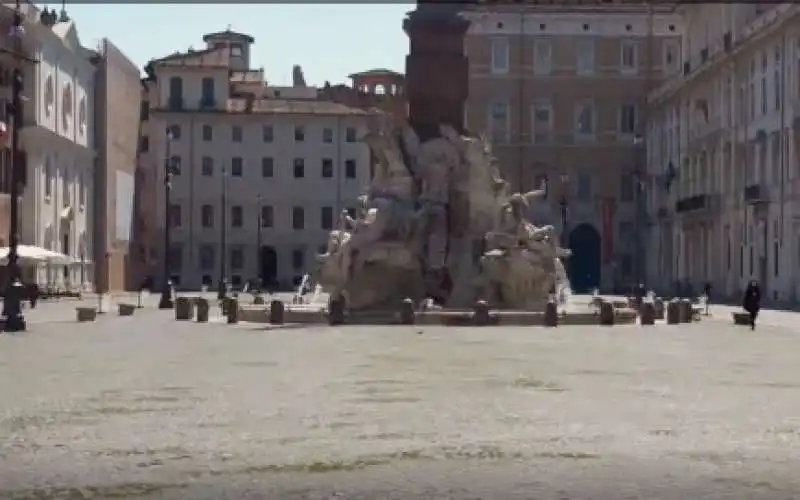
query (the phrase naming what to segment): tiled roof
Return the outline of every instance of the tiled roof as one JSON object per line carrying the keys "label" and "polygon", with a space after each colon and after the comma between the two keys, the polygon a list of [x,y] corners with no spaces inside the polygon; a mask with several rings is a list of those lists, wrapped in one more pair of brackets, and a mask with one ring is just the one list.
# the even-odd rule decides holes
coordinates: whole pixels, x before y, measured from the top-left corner
{"label": "tiled roof", "polygon": [[[252,113],[257,114],[279,114],[318,115],[364,115],[369,114],[363,110],[332,102],[311,100],[255,99],[252,104]],[[227,111],[235,113],[245,113],[248,106],[248,100],[244,98],[236,98],[234,99],[229,99],[227,105]]]}
{"label": "tiled roof", "polygon": [[211,67],[229,67],[229,50],[226,48],[214,48],[210,49],[184,52],[179,52],[151,61],[156,65],[166,66]]}

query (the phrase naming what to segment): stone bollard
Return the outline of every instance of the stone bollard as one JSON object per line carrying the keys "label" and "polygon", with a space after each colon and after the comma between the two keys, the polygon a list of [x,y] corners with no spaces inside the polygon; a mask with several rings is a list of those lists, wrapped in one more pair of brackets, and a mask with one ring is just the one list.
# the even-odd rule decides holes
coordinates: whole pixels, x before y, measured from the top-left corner
{"label": "stone bollard", "polygon": [[97,307],[76,307],[76,318],[78,322],[90,322],[95,321],[97,314]]}
{"label": "stone bollard", "polygon": [[654,303],[650,302],[644,302],[639,306],[639,311],[640,325],[655,325],[655,308]]}
{"label": "stone bollard", "polygon": [[273,300],[270,302],[269,317],[269,324],[280,325],[284,324],[284,319],[285,305],[283,301],[279,300]]}
{"label": "stone bollard", "polygon": [[665,317],[665,307],[663,299],[658,297],[653,300],[654,310],[654,318],[657,320],[663,320]]}
{"label": "stone bollard", "polygon": [[415,317],[414,304],[411,298],[404,298],[400,305],[399,316],[400,324],[405,325],[413,325],[415,322]]}
{"label": "stone bollard", "polygon": [[484,300],[478,300],[473,307],[473,324],[476,326],[488,326],[491,321],[488,302]]}
{"label": "stone bollard", "polygon": [[543,320],[544,326],[550,327],[554,327],[558,326],[558,309],[557,304],[553,301],[548,301],[545,308]]}
{"label": "stone bollard", "polygon": [[193,315],[193,304],[191,300],[187,297],[178,297],[175,301],[175,319],[184,321],[187,320],[191,320]]}
{"label": "stone bollard", "polygon": [[125,304],[122,303],[118,304],[118,312],[119,316],[131,316],[133,315],[136,308],[136,306],[129,304]]}
{"label": "stone bollard", "polygon": [[666,321],[668,325],[674,325],[680,323],[680,305],[677,299],[673,299],[667,303],[666,308]]}
{"label": "stone bollard", "polygon": [[693,314],[692,306],[692,302],[688,299],[682,299],[679,303],[679,323],[691,323]]}
{"label": "stone bollard", "polygon": [[263,297],[259,294],[258,294],[253,297],[253,304],[256,305],[264,305],[265,303],[265,301]]}
{"label": "stone bollard", "polygon": [[239,303],[238,298],[230,298],[228,305],[227,324],[237,324],[239,321]]}
{"label": "stone bollard", "polygon": [[344,301],[341,299],[330,299],[329,303],[328,312],[328,322],[330,326],[336,326],[343,325],[345,321],[344,314]]}
{"label": "stone bollard", "polygon": [[599,313],[599,324],[603,326],[613,326],[615,318],[614,306],[609,302],[605,301],[601,303]]}
{"label": "stone bollard", "polygon": [[225,296],[220,301],[220,307],[222,316],[227,316],[230,305],[231,297]]}
{"label": "stone bollard", "polygon": [[196,318],[197,322],[205,323],[208,322],[210,305],[208,300],[202,297],[198,297],[195,302],[196,308]]}

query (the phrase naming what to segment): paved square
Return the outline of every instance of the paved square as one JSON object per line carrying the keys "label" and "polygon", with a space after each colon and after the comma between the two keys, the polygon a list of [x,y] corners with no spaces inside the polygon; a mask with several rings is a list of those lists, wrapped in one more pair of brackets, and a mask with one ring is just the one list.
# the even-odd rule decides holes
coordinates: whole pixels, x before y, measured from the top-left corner
{"label": "paved square", "polygon": [[519,328],[361,327],[266,330],[264,326],[176,323],[167,312],[146,309],[129,319],[108,315],[93,325],[68,322],[33,323],[31,332],[18,336],[0,335],[0,498],[28,499],[57,498],[362,498],[366,499],[457,498],[616,498],[800,498],[800,334],[768,325],[754,333],[713,321],[691,326]]}

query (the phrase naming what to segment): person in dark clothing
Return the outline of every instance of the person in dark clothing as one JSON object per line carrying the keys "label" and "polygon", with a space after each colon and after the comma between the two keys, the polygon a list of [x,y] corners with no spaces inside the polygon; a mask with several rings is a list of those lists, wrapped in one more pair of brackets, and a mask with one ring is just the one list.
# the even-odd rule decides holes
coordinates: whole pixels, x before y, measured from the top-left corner
{"label": "person in dark clothing", "polygon": [[706,282],[704,285],[705,307],[705,315],[708,316],[709,314],[709,309],[711,297],[711,293],[712,287],[711,282]]}
{"label": "person in dark clothing", "polygon": [[749,313],[751,330],[754,330],[757,316],[759,312],[760,308],[761,294],[760,287],[757,281],[753,280],[748,285],[744,293],[743,302],[743,308]]}

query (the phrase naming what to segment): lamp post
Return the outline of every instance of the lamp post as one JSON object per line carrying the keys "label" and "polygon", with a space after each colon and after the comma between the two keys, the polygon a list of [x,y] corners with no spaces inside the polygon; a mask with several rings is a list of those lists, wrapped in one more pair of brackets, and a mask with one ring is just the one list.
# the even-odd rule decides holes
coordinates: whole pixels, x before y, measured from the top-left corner
{"label": "lamp post", "polygon": [[20,164],[19,139],[22,127],[23,115],[22,103],[23,99],[23,77],[21,63],[25,58],[22,53],[22,39],[24,31],[20,0],[17,0],[10,35],[14,40],[14,50],[13,54],[16,64],[13,72],[12,91],[12,101],[7,110],[9,115],[13,118],[11,134],[11,174],[9,224],[9,246],[7,270],[7,282],[3,304],[2,314],[5,321],[4,331],[9,332],[26,331],[26,322],[22,312],[21,301],[25,292],[20,276],[20,271],[18,260],[19,229],[18,225],[19,211],[19,192],[24,165]]}
{"label": "lamp post", "polygon": [[167,128],[166,135],[166,151],[164,163],[164,201],[165,205],[164,216],[164,246],[163,269],[163,279],[161,295],[158,305],[159,309],[173,309],[172,289],[170,263],[171,257],[171,226],[171,181],[176,167],[173,163],[171,152],[171,145],[173,138],[172,131]]}
{"label": "lamp post", "polygon": [[261,260],[262,234],[262,198],[261,194],[257,194],[256,198],[257,200],[257,231],[256,252],[257,274],[258,280],[260,284],[262,276],[261,275],[262,266],[263,264]]}
{"label": "lamp post", "polygon": [[567,186],[569,182],[569,176],[565,173],[560,176],[562,192],[559,203],[561,219],[561,230],[560,245],[563,249],[567,247],[568,213]]}
{"label": "lamp post", "polygon": [[220,300],[225,299],[227,291],[226,274],[227,252],[227,230],[226,226],[227,222],[227,170],[223,164],[221,171],[222,177],[221,208],[221,235],[220,272],[219,277],[217,298]]}
{"label": "lamp post", "polygon": [[637,133],[633,138],[634,153],[636,162],[634,167],[635,183],[635,220],[634,261],[634,268],[635,280],[637,285],[643,283],[643,272],[644,256],[643,243],[646,239],[643,233],[646,213],[645,187],[641,151],[644,144],[644,139],[642,135]]}

